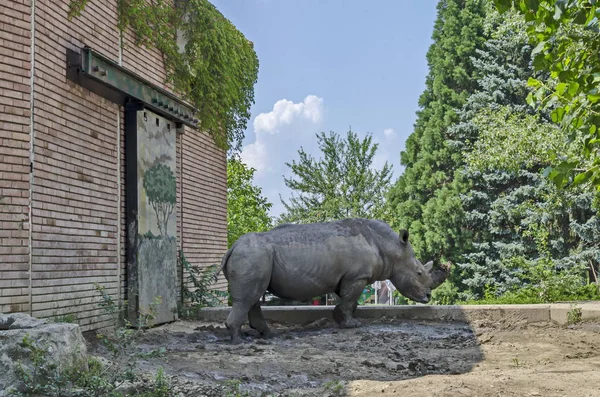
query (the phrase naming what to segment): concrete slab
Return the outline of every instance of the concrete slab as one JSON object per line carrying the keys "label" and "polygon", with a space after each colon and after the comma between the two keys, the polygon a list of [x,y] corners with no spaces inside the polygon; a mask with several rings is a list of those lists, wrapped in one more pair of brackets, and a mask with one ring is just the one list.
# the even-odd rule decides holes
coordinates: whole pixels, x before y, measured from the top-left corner
{"label": "concrete slab", "polygon": [[564,325],[569,323],[578,317],[582,321],[600,318],[600,302],[568,302],[563,303],[556,303],[551,306],[550,313],[551,320],[556,323]]}
{"label": "concrete slab", "polygon": [[[552,321],[561,324],[567,324],[568,314],[574,307],[581,310],[581,320],[600,319],[600,302],[576,302],[573,307],[571,303],[510,305],[455,305],[451,306],[421,305],[392,306],[380,305],[359,306],[356,312],[356,318],[372,319],[385,317],[390,318],[456,322],[469,323],[477,319],[481,320],[500,321],[507,319],[514,321],[530,323]],[[331,319],[334,306],[262,306],[264,316],[267,321],[304,325],[325,318]],[[211,322],[225,322],[231,307],[216,307],[214,308],[204,308],[197,312],[197,320]]]}

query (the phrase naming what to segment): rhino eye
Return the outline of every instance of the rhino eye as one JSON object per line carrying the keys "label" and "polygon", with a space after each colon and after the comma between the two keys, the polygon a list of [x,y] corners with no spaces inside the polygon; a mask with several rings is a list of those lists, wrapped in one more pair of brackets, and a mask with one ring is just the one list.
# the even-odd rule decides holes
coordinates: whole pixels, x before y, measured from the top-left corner
{"label": "rhino eye", "polygon": [[424,273],[420,270],[418,272],[417,270],[417,275],[420,276]]}

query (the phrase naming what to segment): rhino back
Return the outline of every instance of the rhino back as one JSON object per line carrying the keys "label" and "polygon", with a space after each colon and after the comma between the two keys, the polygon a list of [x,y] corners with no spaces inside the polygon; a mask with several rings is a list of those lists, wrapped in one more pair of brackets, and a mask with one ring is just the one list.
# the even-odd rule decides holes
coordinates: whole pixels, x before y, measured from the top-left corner
{"label": "rhino back", "polygon": [[342,278],[371,279],[381,265],[382,260],[377,240],[381,237],[368,226],[370,221],[353,219],[326,223],[299,225],[283,225],[264,233],[255,234],[251,239],[253,244],[257,244],[273,252],[273,264],[270,289],[273,293],[284,298],[304,300],[322,294],[336,291]]}

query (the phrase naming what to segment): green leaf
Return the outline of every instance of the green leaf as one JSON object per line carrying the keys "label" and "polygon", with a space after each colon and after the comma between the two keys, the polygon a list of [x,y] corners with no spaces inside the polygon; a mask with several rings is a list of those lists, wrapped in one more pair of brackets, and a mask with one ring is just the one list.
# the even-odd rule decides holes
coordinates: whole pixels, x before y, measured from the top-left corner
{"label": "green leaf", "polygon": [[531,91],[527,96],[526,101],[529,106],[534,107],[536,103],[534,99],[533,94]]}
{"label": "green leaf", "polygon": [[529,77],[528,81],[527,82],[528,86],[535,88],[539,87],[542,84],[539,80],[532,77]]}
{"label": "green leaf", "polygon": [[589,94],[588,93],[587,98],[590,102],[595,103],[599,101],[600,99],[600,93],[598,94]]}
{"label": "green leaf", "polygon": [[494,0],[495,5],[499,12],[502,13],[503,13],[509,10],[511,6],[512,2],[511,0]]}
{"label": "green leaf", "polygon": [[546,43],[546,41],[542,41],[532,50],[531,54],[534,56],[539,53],[543,51],[545,47]]}
{"label": "green leaf", "polygon": [[537,100],[542,100],[543,96],[544,96],[545,92],[546,91],[544,87],[541,87],[537,89],[534,95]]}
{"label": "green leaf", "polygon": [[575,15],[573,19],[574,24],[578,24],[582,25],[586,23],[588,19],[588,12],[585,10],[587,9],[580,9]]}
{"label": "green leaf", "polygon": [[551,116],[552,120],[554,123],[558,123],[562,122],[565,112],[564,108],[560,107],[558,108],[557,108],[551,112]]}
{"label": "green leaf", "polygon": [[555,20],[560,20],[563,14],[563,10],[561,7],[562,3],[561,2],[557,2],[555,5],[554,21]]}
{"label": "green leaf", "polygon": [[576,95],[578,91],[580,86],[577,82],[574,81],[569,84],[568,91],[569,95],[574,96]]}
{"label": "green leaf", "polygon": [[539,7],[539,0],[525,0],[527,1],[527,5],[529,9],[535,11],[533,12],[537,12]]}
{"label": "green leaf", "polygon": [[542,174],[545,177],[549,177],[549,176],[553,170],[554,169],[550,166],[549,166],[545,168]]}
{"label": "green leaf", "polygon": [[577,186],[585,183],[593,176],[593,172],[591,170],[587,170],[589,171],[582,173],[578,173],[580,174],[576,175],[572,183],[572,186]]}
{"label": "green leaf", "polygon": [[556,91],[559,95],[563,95],[567,88],[567,83],[561,82],[556,87]]}

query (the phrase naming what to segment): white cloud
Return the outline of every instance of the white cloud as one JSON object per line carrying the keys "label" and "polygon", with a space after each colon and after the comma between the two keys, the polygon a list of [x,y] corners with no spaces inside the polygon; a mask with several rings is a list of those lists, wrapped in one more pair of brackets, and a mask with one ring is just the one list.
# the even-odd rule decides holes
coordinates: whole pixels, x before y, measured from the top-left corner
{"label": "white cloud", "polygon": [[243,148],[241,155],[242,159],[248,166],[262,171],[266,169],[268,165],[267,149],[265,143],[257,140]]}
{"label": "white cloud", "polygon": [[286,99],[281,99],[274,104],[271,111],[258,114],[253,121],[253,130],[254,140],[243,147],[241,157],[246,164],[256,169],[255,178],[255,183],[263,188],[263,193],[270,202],[274,204],[270,212],[277,217],[283,210],[280,200],[279,193],[286,200],[289,196],[289,190],[283,183],[283,175],[289,175],[289,171],[285,163],[297,158],[297,152],[301,146],[309,153],[317,154],[315,134],[320,131],[324,115],[323,99],[314,95],[308,95],[303,101],[296,103]]}
{"label": "white cloud", "polygon": [[385,128],[383,132],[385,137],[390,140],[396,137],[396,133],[395,130],[391,128],[387,128],[386,130]]}
{"label": "white cloud", "polygon": [[[255,141],[245,146],[242,150],[241,157],[244,162],[257,169],[257,175],[274,169],[284,164],[278,164],[278,157],[289,148],[290,144],[302,129],[311,130],[323,120],[323,99],[313,95],[309,95],[302,102],[296,103],[286,99],[281,99],[274,104],[272,111],[258,114],[254,120],[253,125]],[[292,148],[296,151],[300,146]]]}
{"label": "white cloud", "polygon": [[305,119],[315,123],[320,123],[322,119],[323,107],[323,100],[315,95],[310,95],[305,98],[303,102],[295,103],[286,99],[281,99],[275,103],[271,112],[258,114],[255,119],[253,125],[255,134],[266,133],[273,134],[279,132],[280,128],[291,124],[300,119]]}

